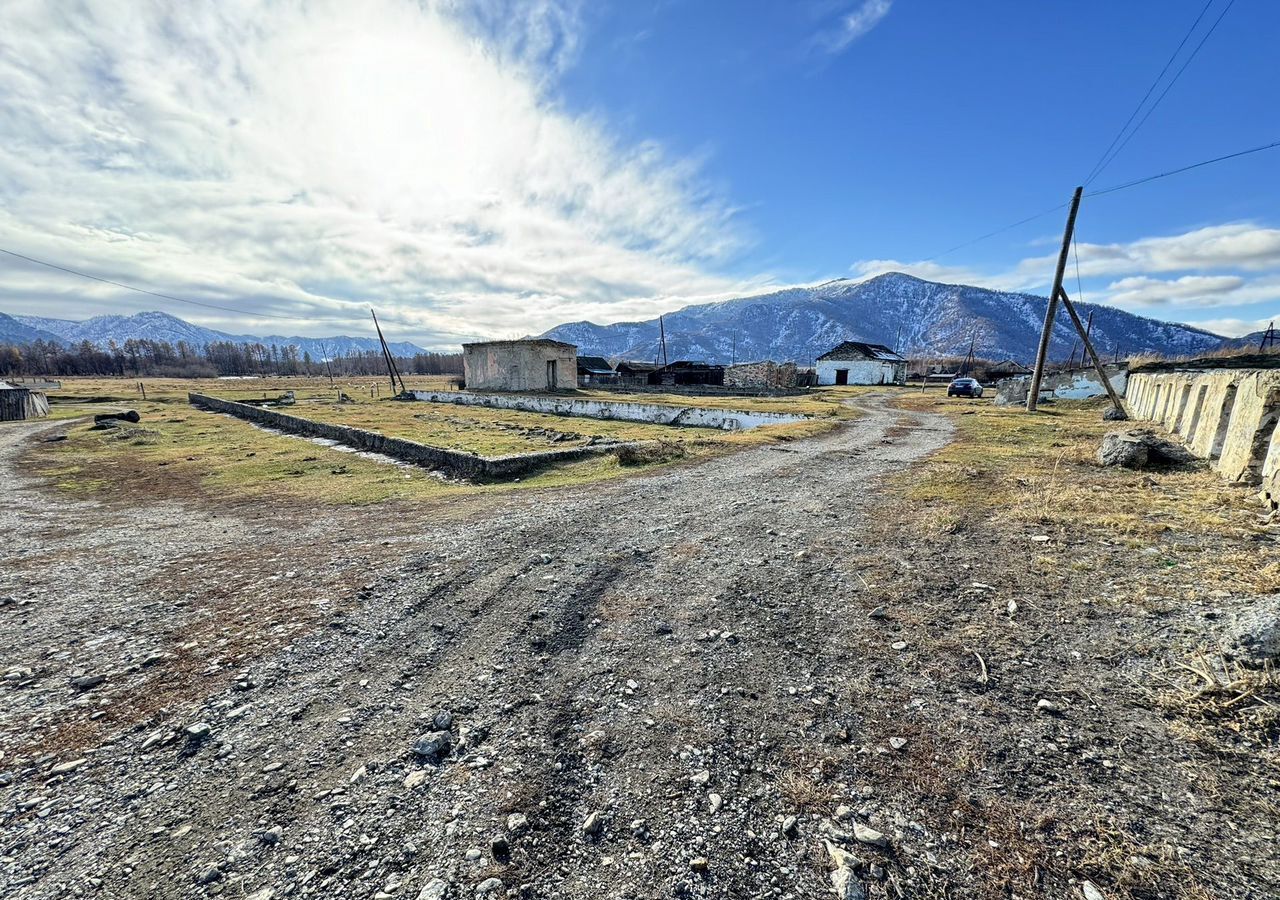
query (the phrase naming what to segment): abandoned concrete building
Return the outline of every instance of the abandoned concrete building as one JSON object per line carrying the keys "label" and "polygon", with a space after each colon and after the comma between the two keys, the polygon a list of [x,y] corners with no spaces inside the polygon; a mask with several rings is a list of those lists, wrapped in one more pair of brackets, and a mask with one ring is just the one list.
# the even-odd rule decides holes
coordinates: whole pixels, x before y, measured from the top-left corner
{"label": "abandoned concrete building", "polygon": [[794,362],[778,363],[771,361],[759,361],[732,365],[726,368],[724,382],[726,386],[741,388],[784,389],[796,387],[797,382],[797,368]]}
{"label": "abandoned concrete building", "polygon": [[575,345],[547,339],[524,339],[463,344],[464,374],[467,389],[473,390],[532,391],[572,390],[578,386],[577,349]]}
{"label": "abandoned concrete building", "polygon": [[907,360],[885,345],[852,341],[846,341],[816,359],[817,380],[819,385],[856,385],[905,384]]}
{"label": "abandoned concrete building", "polygon": [[49,414],[50,408],[46,395],[42,392],[0,381],[0,421],[14,421],[44,417]]}

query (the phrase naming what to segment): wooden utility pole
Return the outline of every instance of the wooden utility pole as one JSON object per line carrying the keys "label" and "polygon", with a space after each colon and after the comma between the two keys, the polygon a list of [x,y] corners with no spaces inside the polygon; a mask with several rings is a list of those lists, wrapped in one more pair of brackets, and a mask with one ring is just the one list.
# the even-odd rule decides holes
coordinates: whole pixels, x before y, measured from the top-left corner
{"label": "wooden utility pole", "polygon": [[397,379],[399,378],[399,391],[404,393],[405,389],[403,381],[399,374],[389,347],[381,331],[375,312],[370,309],[388,370],[393,395],[397,394]]}
{"label": "wooden utility pole", "polygon": [[325,363],[327,372],[331,387],[334,387],[334,378],[331,367],[330,358],[330,353],[327,347],[327,343],[321,343],[321,349],[325,356]]}
{"label": "wooden utility pole", "polygon": [[1092,360],[1096,371],[1115,409],[1127,419],[1127,415],[1120,398],[1114,389],[1106,372],[1102,361],[1095,349],[1086,329],[1068,296],[1063,288],[1059,287],[1059,295],[1063,305],[1081,336],[1085,350]]}
{"label": "wooden utility pole", "polygon": [[1052,290],[1048,300],[1044,324],[1038,348],[1037,355],[1026,402],[1026,410],[1033,412],[1037,409],[1039,395],[1056,312],[1056,306],[1061,290],[1070,246],[1083,189],[1079,185],[1075,190],[1071,201],[1062,244],[1055,272]]}
{"label": "wooden utility pole", "polygon": [[665,341],[665,330],[663,318],[660,314],[660,335],[662,359],[663,368],[668,365],[667,353]]}
{"label": "wooden utility pole", "polygon": [[1274,320],[1269,323],[1267,328],[1264,332],[1259,345],[1259,351],[1262,352],[1266,350],[1269,345],[1273,347],[1279,343],[1275,329]]}

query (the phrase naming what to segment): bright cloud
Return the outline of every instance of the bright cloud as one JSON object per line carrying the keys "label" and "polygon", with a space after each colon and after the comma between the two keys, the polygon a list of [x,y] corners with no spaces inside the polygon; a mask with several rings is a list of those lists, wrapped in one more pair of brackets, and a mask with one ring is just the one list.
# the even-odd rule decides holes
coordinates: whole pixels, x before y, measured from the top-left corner
{"label": "bright cloud", "polygon": [[[1079,243],[1070,259],[1068,284],[1075,278],[1077,254],[1080,277],[1091,282],[1086,299],[1149,313],[1152,307],[1191,308],[1218,307],[1280,302],[1280,230],[1243,222],[1196,229],[1180,234],[1139,239],[1129,243],[1097,244]],[[854,263],[851,269],[858,276],[868,277],[890,271],[900,271],[932,280],[975,285],[999,290],[1048,292],[1056,262],[1056,253],[1024,258],[1005,270],[987,272],[929,261],[865,260]],[[1172,278],[1154,276],[1184,273]]]}
{"label": "bright cloud", "polygon": [[1270,318],[1256,319],[1222,318],[1201,320],[1190,323],[1196,326],[1224,336],[1239,337],[1264,331],[1269,324],[1273,324],[1275,320]]}
{"label": "bright cloud", "polygon": [[[0,246],[177,295],[303,318],[302,334],[353,328],[373,303],[398,334],[434,343],[538,331],[567,319],[646,316],[671,305],[672,298],[719,297],[755,286],[712,274],[743,246],[727,204],[704,186],[696,161],[674,159],[657,144],[621,145],[600,120],[570,114],[555,103],[548,86],[574,60],[581,26],[577,0],[310,3],[251,0],[161,10],[153,5],[84,0],[79,7],[22,0],[8,5],[0,40],[0,129]],[[6,263],[0,267],[0,304],[7,312],[93,314],[106,304],[122,311],[153,307],[156,301]],[[261,330],[262,321],[218,318],[181,308],[171,310],[217,327]],[[98,309],[69,301],[93,297]]]}
{"label": "bright cloud", "polygon": [[852,43],[876,27],[890,12],[893,0],[863,0],[859,4],[843,13],[831,27],[819,34],[816,40],[817,45],[827,52],[834,54],[842,52]]}

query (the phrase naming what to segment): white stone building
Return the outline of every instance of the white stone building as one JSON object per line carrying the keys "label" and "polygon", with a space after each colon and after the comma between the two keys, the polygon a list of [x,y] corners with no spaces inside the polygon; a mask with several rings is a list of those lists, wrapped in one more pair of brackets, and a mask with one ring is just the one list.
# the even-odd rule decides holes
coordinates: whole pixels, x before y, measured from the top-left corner
{"label": "white stone building", "polygon": [[853,385],[906,384],[906,359],[884,345],[852,341],[846,341],[816,359],[815,365],[818,385]]}
{"label": "white stone building", "polygon": [[524,339],[463,344],[464,374],[467,390],[524,391],[574,390],[578,385],[576,345],[547,339]]}

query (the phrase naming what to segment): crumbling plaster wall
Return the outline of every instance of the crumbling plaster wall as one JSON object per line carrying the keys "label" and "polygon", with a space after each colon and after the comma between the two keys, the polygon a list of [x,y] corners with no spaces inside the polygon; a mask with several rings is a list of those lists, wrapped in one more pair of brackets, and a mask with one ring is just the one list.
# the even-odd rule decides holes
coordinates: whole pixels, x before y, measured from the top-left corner
{"label": "crumbling plaster wall", "polygon": [[1182,437],[1191,452],[1210,461],[1214,468],[1229,481],[1260,484],[1263,499],[1275,506],[1280,499],[1280,442],[1276,425],[1280,415],[1280,370],[1225,369],[1132,374],[1130,378],[1127,402],[1132,417],[1154,421]]}
{"label": "crumbling plaster wall", "polygon": [[[573,390],[577,388],[577,355],[575,347],[548,341],[521,341],[495,342],[464,345],[464,371],[467,385],[473,389],[515,391]],[[556,362],[554,386],[548,383],[548,362]]]}
{"label": "crumbling plaster wall", "polygon": [[491,394],[451,391],[413,391],[415,398],[424,401],[519,410],[560,415],[641,422],[657,424],[715,428],[725,430],[749,429],[761,426],[803,421],[806,416],[780,413],[678,406],[565,397],[510,394]]}

